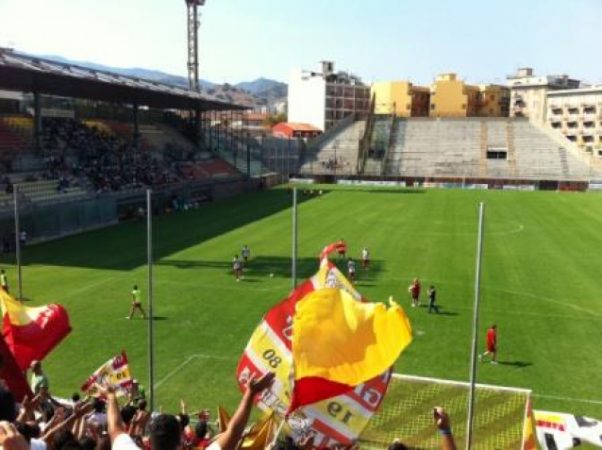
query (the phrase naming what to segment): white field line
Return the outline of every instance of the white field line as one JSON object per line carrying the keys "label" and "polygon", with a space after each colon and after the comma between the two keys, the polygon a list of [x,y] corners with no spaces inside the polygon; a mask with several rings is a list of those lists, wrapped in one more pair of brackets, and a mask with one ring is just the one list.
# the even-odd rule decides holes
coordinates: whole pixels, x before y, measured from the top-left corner
{"label": "white field line", "polygon": [[190,356],[186,359],[179,365],[171,371],[155,384],[155,389],[157,389],[167,381],[174,376],[180,372],[191,362],[195,359],[210,359],[222,361],[234,361],[236,358],[211,355],[198,353]]}
{"label": "white field line", "polygon": [[602,405],[602,400],[594,399],[585,399],[569,397],[558,396],[552,395],[540,394],[534,393],[533,396],[535,397],[567,401],[578,402],[590,404],[595,404]]}
{"label": "white field line", "polygon": [[[509,289],[486,285],[482,285],[482,290],[489,290],[521,296],[529,297],[538,300],[566,307],[589,315],[593,315],[598,317],[602,317],[602,313],[585,308],[553,298],[532,294],[528,292]],[[402,278],[414,278],[417,274],[400,274],[400,278],[392,278],[390,277],[380,278],[374,281],[391,281],[400,283]],[[438,280],[438,283],[445,285],[451,285],[464,286],[467,284],[453,281]],[[420,278],[428,280],[434,280],[437,278],[424,275]],[[361,287],[361,278],[358,280],[360,289]],[[539,315],[536,313],[531,313],[531,315]],[[405,292],[401,296],[405,298]],[[544,314],[543,314],[540,316],[549,316]],[[445,301],[441,304],[445,305]]]}
{"label": "white field line", "polygon": [[[485,235],[494,236],[501,236],[522,233],[525,228],[524,224],[514,221],[505,221],[514,226],[510,227],[500,227],[500,230],[485,231]],[[435,231],[434,232],[410,231],[407,230],[403,233],[412,235],[433,236],[475,236],[477,233],[476,228],[475,231],[463,232],[452,232],[443,231],[439,232]],[[362,225],[368,226],[372,226],[376,221],[367,220],[361,217],[356,219],[356,222]],[[474,225],[468,222],[459,225]],[[405,222],[403,221],[395,221],[395,223]],[[438,223],[443,223],[440,220]]]}

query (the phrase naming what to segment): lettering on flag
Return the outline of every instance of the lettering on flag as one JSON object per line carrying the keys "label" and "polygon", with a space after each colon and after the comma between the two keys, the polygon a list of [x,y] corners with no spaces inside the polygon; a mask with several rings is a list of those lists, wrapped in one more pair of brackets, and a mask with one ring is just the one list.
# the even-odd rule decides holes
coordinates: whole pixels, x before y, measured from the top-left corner
{"label": "lettering on flag", "polygon": [[588,443],[600,448],[602,448],[602,421],[586,417],[563,413],[534,410],[534,417],[536,425],[536,432],[538,441],[542,449],[547,450],[567,450],[578,446],[582,443]]}
{"label": "lettering on flag", "polygon": [[[362,301],[362,296],[327,257],[328,253],[336,250],[336,245],[331,245],[324,250],[318,272],[299,286],[285,299],[268,311],[252,335],[239,362],[237,370],[237,379],[241,390],[245,389],[246,382],[252,377],[259,377],[268,372],[275,372],[276,376],[274,384],[256,400],[256,405],[264,412],[274,412],[281,417],[285,417],[291,404],[293,381],[292,332],[296,303],[313,291],[328,287],[346,290],[355,300]],[[391,377],[391,369],[366,382],[343,394],[296,409],[286,420],[297,442],[309,434],[314,435],[314,445],[321,448],[336,445],[350,445],[355,442],[383,400]]]}
{"label": "lettering on flag", "polygon": [[132,384],[132,379],[126,354],[124,350],[122,353],[110,359],[95,371],[86,381],[81,388],[82,392],[90,396],[99,396],[98,390],[96,385],[115,388],[117,396],[123,396],[127,395]]}

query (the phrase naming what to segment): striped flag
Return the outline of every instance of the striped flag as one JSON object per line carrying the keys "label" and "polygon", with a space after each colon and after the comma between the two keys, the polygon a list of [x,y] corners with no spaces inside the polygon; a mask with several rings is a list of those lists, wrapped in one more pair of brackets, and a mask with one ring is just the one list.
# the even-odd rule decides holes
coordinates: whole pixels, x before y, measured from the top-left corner
{"label": "striped flag", "polygon": [[95,371],[86,381],[81,387],[81,391],[85,393],[89,396],[98,396],[97,385],[105,387],[109,386],[114,387],[118,396],[123,396],[127,395],[132,385],[132,379],[129,367],[128,359],[124,350],[122,353],[110,359]]}

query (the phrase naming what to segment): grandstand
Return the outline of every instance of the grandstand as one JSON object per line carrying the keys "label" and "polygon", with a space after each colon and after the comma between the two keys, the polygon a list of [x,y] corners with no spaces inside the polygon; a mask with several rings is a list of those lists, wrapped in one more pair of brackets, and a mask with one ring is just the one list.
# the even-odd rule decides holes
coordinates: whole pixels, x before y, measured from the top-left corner
{"label": "grandstand", "polygon": [[351,121],[345,120],[328,132],[318,137],[310,144],[304,159],[300,167],[300,174],[324,174],[353,175],[357,174],[357,166],[359,147],[359,141],[362,137],[364,133],[366,125],[366,121]]}
{"label": "grandstand", "polygon": [[[358,159],[366,121],[351,121],[322,135],[309,145],[313,150],[301,168],[301,175],[335,175],[335,167],[328,161],[333,161],[335,152],[343,167],[337,167],[336,175],[358,175],[397,178],[432,178],[529,180],[585,181],[601,176],[599,168],[569,145],[563,146],[537,126],[524,119],[494,118],[442,118],[438,119],[422,118],[399,119],[388,116],[376,116],[369,141],[365,162]],[[352,169],[359,167],[359,173]]]}

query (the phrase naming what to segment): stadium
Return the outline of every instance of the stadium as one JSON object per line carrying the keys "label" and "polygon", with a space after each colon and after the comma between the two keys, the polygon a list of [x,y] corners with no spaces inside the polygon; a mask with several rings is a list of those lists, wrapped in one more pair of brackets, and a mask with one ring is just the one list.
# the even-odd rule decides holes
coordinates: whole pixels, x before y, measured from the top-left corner
{"label": "stadium", "polygon": [[[509,449],[602,448],[601,354],[600,251],[602,161],[602,89],[564,77],[534,77],[532,71],[509,77],[508,85],[468,85],[449,72],[436,77],[429,88],[406,82],[367,83],[323,60],[319,70],[292,73],[288,87],[288,118],[271,127],[255,121],[258,108],[200,84],[198,52],[199,14],[206,1],[186,0],[188,43],[188,86],[184,86],[0,47],[0,272],[4,340],[0,352],[0,443],[6,448],[147,448],[151,449],[214,448]],[[25,437],[25,447],[10,447]]]}

